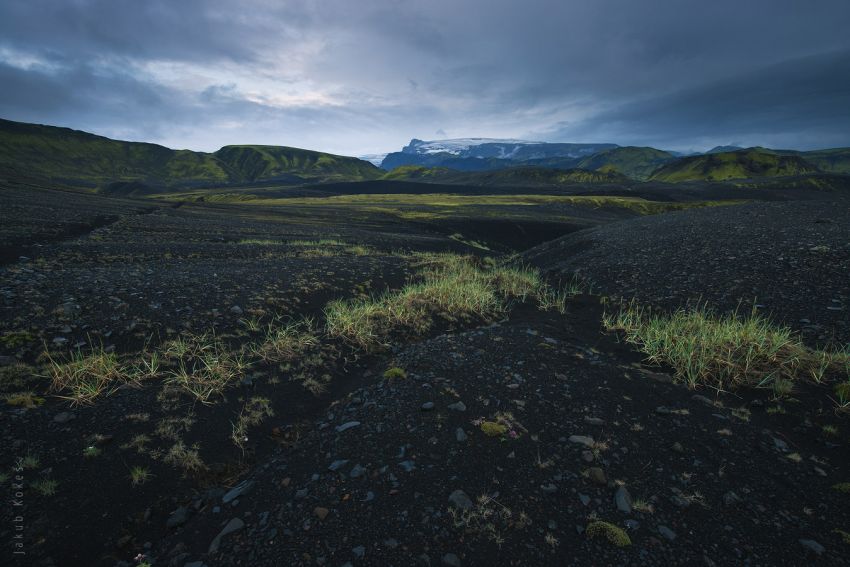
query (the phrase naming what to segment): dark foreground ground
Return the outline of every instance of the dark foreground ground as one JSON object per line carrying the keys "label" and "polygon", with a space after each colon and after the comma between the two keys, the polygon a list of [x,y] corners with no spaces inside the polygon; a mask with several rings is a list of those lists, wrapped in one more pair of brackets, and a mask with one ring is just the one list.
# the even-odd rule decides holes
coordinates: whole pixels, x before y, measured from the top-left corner
{"label": "dark foreground ground", "polygon": [[[137,554],[157,566],[352,565],[840,565],[850,548],[839,531],[850,532],[850,498],[830,487],[850,480],[850,426],[827,396],[828,386],[801,386],[791,398],[777,401],[760,392],[717,395],[672,384],[669,369],[643,365],[640,355],[601,329],[602,298],[585,294],[570,301],[565,316],[518,303],[495,323],[445,325],[421,338],[399,336],[390,350],[365,356],[330,341],[297,368],[259,364],[207,405],[148,381],[123,387],[92,405],[73,406],[49,391],[44,351],[58,355],[94,344],[127,356],[189,333],[213,333],[232,349],[258,338],[257,324],[321,313],[329,299],[361,297],[400,286],[417,271],[413,252],[506,253],[541,244],[525,257],[558,276],[580,271],[607,295],[634,296],[666,308],[699,298],[721,308],[754,298],[815,341],[847,340],[848,207],[841,198],[701,209],[640,218],[631,209],[574,207],[540,212],[545,224],[528,224],[534,213],[528,206],[472,218],[425,219],[332,208],[165,203],[111,199],[20,186],[1,189],[3,265],[0,269],[2,391],[7,395],[29,390],[46,399],[31,409],[5,404],[0,412],[3,482],[14,504],[3,509],[0,537],[9,543],[8,563],[26,565],[135,565]],[[233,425],[251,399],[268,398],[273,410],[238,447],[232,440]],[[597,519],[625,529],[633,544],[622,548],[585,531]],[[195,451],[204,466],[192,471],[166,458],[176,446]],[[487,436],[480,427],[481,419],[511,422],[514,434]],[[41,494],[32,487],[42,480],[56,480],[55,494]],[[135,466],[148,470],[147,481],[133,485],[129,474]],[[406,378],[382,378],[392,366],[406,370]],[[10,554],[18,533],[26,556]]]}

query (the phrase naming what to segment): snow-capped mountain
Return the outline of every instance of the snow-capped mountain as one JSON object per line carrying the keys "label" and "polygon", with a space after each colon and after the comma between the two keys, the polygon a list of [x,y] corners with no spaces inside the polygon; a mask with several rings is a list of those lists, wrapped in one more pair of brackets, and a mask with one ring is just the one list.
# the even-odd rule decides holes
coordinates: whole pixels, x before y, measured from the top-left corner
{"label": "snow-capped mountain", "polygon": [[563,160],[580,159],[604,150],[619,147],[615,144],[594,144],[550,143],[513,139],[464,138],[456,139],[426,141],[414,139],[399,152],[388,153],[381,163],[381,168],[390,169],[404,165],[444,166],[464,170],[479,170],[494,169],[522,164],[534,160],[543,160],[556,159]]}

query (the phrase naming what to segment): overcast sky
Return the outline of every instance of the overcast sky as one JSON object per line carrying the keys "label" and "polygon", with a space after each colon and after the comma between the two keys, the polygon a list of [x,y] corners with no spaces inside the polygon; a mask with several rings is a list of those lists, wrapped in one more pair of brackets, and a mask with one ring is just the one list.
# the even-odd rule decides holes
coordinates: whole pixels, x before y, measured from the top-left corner
{"label": "overcast sky", "polygon": [[729,144],[795,148],[850,146],[850,0],[320,0],[314,1],[230,0],[1,0],[0,5],[0,118],[74,127],[115,138],[156,142],[172,147],[212,151],[225,144],[254,143],[286,145],[354,155],[400,150],[411,138],[498,137],[567,142],[606,142],[686,150]]}

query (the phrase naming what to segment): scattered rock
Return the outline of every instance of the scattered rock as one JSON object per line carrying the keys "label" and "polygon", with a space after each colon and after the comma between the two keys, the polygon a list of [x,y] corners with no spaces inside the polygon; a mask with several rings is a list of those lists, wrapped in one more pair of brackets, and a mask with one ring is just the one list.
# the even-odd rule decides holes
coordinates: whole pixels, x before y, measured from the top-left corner
{"label": "scattered rock", "polygon": [[467,441],[468,437],[463,428],[458,427],[456,430],[456,440],[459,442],[463,442]]}
{"label": "scattered rock", "polygon": [[244,528],[244,521],[239,518],[232,518],[217,536],[212,541],[208,549],[208,554],[217,553],[219,549],[221,541],[225,536],[238,531]]}
{"label": "scattered rock", "polygon": [[455,554],[451,553],[446,553],[442,558],[442,564],[452,567],[461,567],[461,562],[459,558]]}
{"label": "scattered rock", "polygon": [[670,541],[675,540],[677,536],[675,532],[674,532],[669,528],[663,525],[659,525],[657,529],[660,534]]}
{"label": "scattered rock", "polygon": [[57,414],[54,416],[53,421],[56,423],[63,424],[73,420],[77,417],[74,413],[65,411]]}
{"label": "scattered rock", "polygon": [[816,541],[811,539],[799,539],[799,543],[817,555],[822,555],[825,551],[825,547]]}
{"label": "scattered rock", "polygon": [[323,521],[328,515],[329,513],[329,509],[324,507],[315,507],[313,511],[313,513],[318,519]]}
{"label": "scattered rock", "polygon": [[589,479],[593,482],[599,485],[607,485],[607,478],[604,472],[601,468],[597,467],[591,467],[587,472]]}
{"label": "scattered rock", "polygon": [[465,510],[471,510],[474,506],[472,501],[466,493],[462,490],[458,489],[451,493],[448,499],[449,499],[450,503],[460,509]]}
{"label": "scattered rock", "polygon": [[456,411],[462,412],[466,411],[467,407],[466,406],[462,401],[458,401],[458,402],[448,405],[448,409]]}
{"label": "scattered rock", "polygon": [[633,503],[631,495],[625,486],[620,486],[615,493],[614,499],[618,510],[627,514],[632,512],[632,507]]}
{"label": "scattered rock", "polygon": [[340,433],[352,428],[360,426],[362,424],[358,421],[350,421],[340,425],[335,428],[336,432]]}
{"label": "scattered rock", "polygon": [[252,489],[254,484],[253,481],[247,480],[237,485],[225,494],[222,498],[222,503],[227,504],[240,496],[247,494]]}
{"label": "scattered rock", "polygon": [[594,440],[591,436],[576,435],[572,435],[568,438],[569,442],[583,445],[591,449],[594,445]]}
{"label": "scattered rock", "polygon": [[170,515],[166,522],[166,528],[174,528],[180,526],[184,524],[188,521],[188,509],[185,507],[179,507]]}
{"label": "scattered rock", "polygon": [[425,411],[429,411],[433,409],[434,409],[435,405],[434,402],[426,402],[421,405],[421,410]]}

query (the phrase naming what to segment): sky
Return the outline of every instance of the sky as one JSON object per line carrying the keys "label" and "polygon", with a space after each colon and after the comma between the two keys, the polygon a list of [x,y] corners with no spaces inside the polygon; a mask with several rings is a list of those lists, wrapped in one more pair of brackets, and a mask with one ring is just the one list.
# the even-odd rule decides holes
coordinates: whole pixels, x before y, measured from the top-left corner
{"label": "sky", "polygon": [[224,145],[246,143],[284,145],[358,156],[400,150],[409,140],[472,137],[514,138],[553,142],[609,142],[690,152],[727,144],[802,149],[850,146],[850,0],[320,0],[310,1],[234,0],[3,0],[0,4],[0,118],[70,127],[120,139],[155,142],[174,148],[213,151]]}

